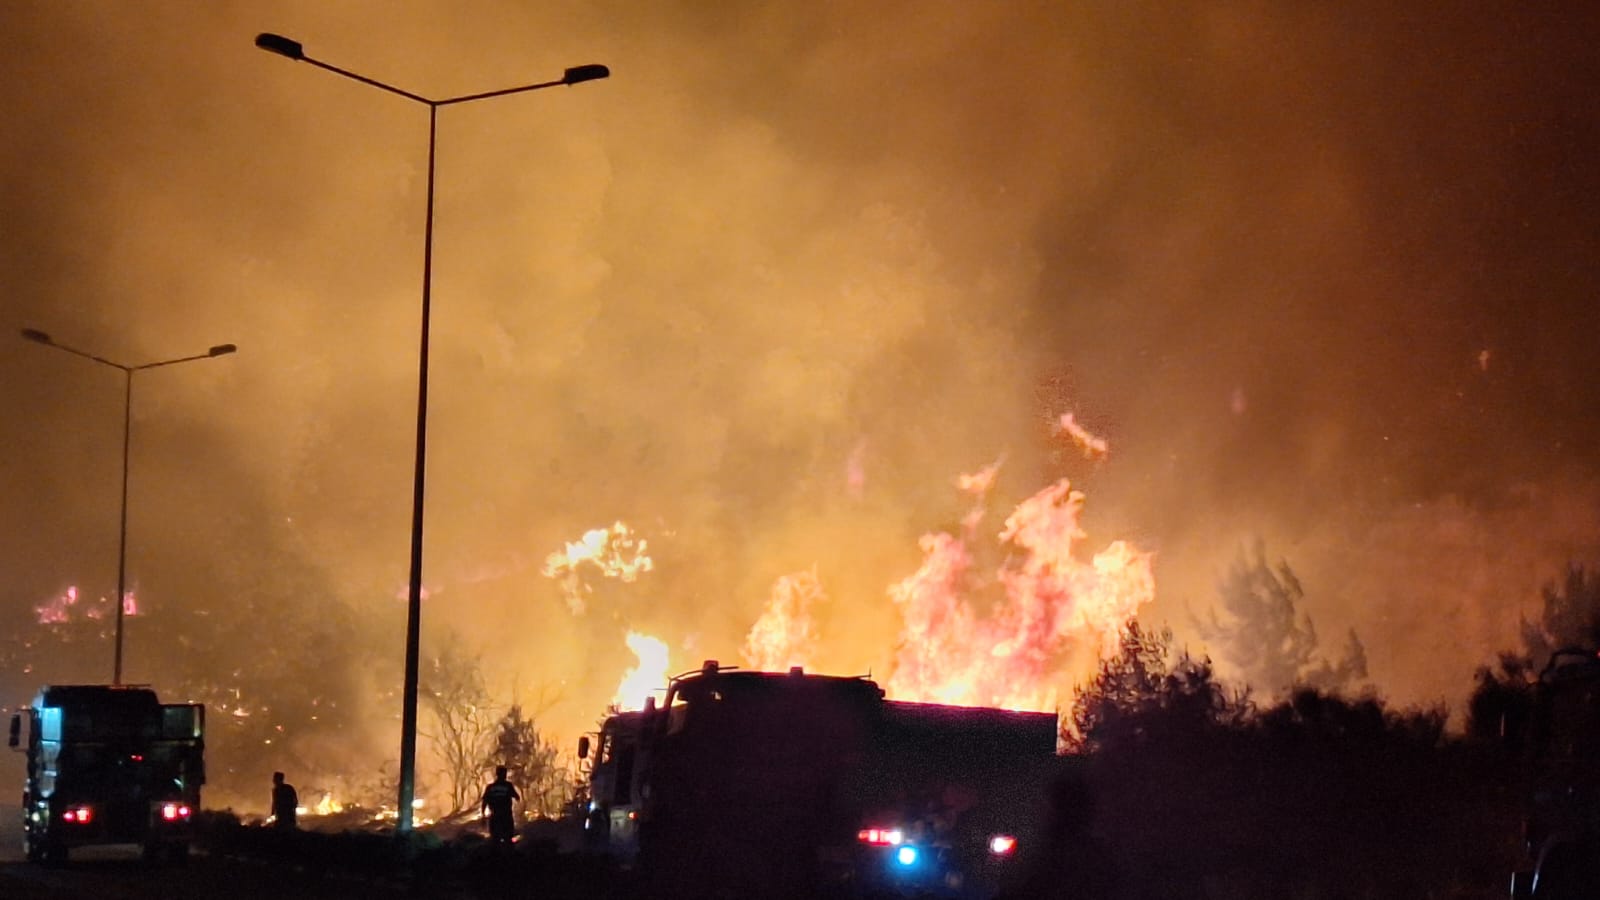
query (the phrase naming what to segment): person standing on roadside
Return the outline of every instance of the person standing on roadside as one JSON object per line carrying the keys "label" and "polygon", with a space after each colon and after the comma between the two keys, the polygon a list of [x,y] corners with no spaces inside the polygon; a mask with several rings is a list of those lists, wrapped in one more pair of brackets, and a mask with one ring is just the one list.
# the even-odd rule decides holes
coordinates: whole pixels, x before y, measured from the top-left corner
{"label": "person standing on roadside", "polygon": [[274,827],[279,830],[294,830],[297,825],[298,796],[294,787],[285,781],[285,774],[280,771],[273,773],[272,779],[273,783],[271,798],[271,814]]}
{"label": "person standing on roadside", "polygon": [[490,839],[497,844],[509,844],[513,839],[515,832],[513,813],[513,804],[521,799],[518,789],[508,781],[506,765],[496,766],[494,780],[484,790],[481,803],[481,810],[489,820]]}

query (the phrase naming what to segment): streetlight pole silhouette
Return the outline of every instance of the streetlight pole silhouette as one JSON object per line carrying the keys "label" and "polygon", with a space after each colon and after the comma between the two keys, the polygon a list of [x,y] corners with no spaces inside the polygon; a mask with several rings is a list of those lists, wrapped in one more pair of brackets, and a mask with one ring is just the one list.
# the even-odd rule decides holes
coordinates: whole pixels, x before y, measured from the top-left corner
{"label": "streetlight pole silhouette", "polygon": [[25,339],[61,350],[119,370],[124,374],[124,411],[118,563],[116,604],[113,685],[122,684],[125,609],[126,603],[126,565],[128,485],[131,427],[131,394],[133,373],[139,371],[235,353],[238,348],[233,344],[213,345],[206,353],[129,366],[56,342],[48,333],[30,328],[21,329],[21,334]]}
{"label": "streetlight pole silhouette", "polygon": [[262,33],[255,38],[256,47],[295,61],[300,61],[426,106],[429,113],[428,151],[421,307],[421,324],[412,521],[402,717],[397,831],[402,834],[412,831],[415,775],[422,563],[432,257],[433,242],[437,113],[440,107],[606,78],[610,73],[605,65],[592,64],[567,68],[559,80],[441,99],[431,99],[307,56],[301,43],[278,34]]}

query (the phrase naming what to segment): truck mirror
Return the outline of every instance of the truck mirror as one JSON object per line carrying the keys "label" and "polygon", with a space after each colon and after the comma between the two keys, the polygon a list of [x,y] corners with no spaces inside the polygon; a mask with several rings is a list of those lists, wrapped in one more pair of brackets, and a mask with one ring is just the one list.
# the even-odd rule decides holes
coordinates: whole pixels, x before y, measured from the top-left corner
{"label": "truck mirror", "polygon": [[[590,738],[586,735],[582,735],[578,741],[577,755],[580,760],[587,759],[590,747]],[[13,728],[13,747],[15,744],[15,725]]]}
{"label": "truck mirror", "polygon": [[20,741],[21,718],[20,714],[14,714],[10,721],[9,729],[8,746],[12,748],[18,748]]}

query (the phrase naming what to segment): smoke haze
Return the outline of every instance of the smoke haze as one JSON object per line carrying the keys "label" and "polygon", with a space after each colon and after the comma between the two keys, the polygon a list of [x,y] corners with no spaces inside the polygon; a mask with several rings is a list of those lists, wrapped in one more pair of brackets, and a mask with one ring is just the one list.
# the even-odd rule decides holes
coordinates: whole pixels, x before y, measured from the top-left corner
{"label": "smoke haze", "polygon": [[[817,567],[823,669],[883,672],[897,635],[887,587],[917,568],[919,534],[952,526],[965,510],[953,478],[1005,458],[995,495],[1014,503],[1062,475],[1085,492],[1090,551],[1122,537],[1156,553],[1155,617],[1183,631],[1247,536],[1293,565],[1325,643],[1353,627],[1367,645],[1373,684],[1397,702],[1457,702],[1567,561],[1600,563],[1599,365],[1600,206],[1600,11],[1493,3],[1442,13],[1382,5],[954,3],[353,3],[7,3],[3,11],[0,288],[9,324],[130,365],[237,342],[239,354],[139,373],[133,380],[128,576],[142,603],[127,632],[127,680],[167,685],[240,679],[292,694],[251,700],[314,722],[323,702],[361,710],[377,737],[349,753],[391,753],[408,564],[427,135],[424,107],[251,47],[257,31],[289,34],[313,57],[433,98],[556,79],[566,65],[607,63],[610,80],[440,109],[428,441],[425,638],[452,627],[483,653],[498,691],[550,699],[543,721],[566,740],[594,722],[630,664],[629,628],[663,638],[685,669],[710,656],[733,661],[777,578]],[[0,685],[19,703],[43,680],[107,680],[110,640],[79,640],[45,662],[33,610],[73,585],[94,598],[115,593],[122,400],[116,372],[15,337],[0,352],[4,587],[0,614],[17,632]],[[540,567],[569,540],[620,519],[648,542],[655,569],[632,583],[598,580],[579,616]],[[1086,460],[1054,426],[1065,412],[1111,446],[1105,460]]]}

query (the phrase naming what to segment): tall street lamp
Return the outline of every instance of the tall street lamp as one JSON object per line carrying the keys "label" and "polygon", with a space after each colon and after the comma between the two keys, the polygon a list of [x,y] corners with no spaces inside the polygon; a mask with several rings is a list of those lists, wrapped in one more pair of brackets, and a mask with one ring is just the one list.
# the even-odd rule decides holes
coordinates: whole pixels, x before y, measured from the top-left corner
{"label": "tall street lamp", "polygon": [[592,64],[567,68],[559,80],[434,100],[306,56],[302,43],[278,34],[262,33],[255,38],[256,47],[295,61],[300,61],[427,106],[429,119],[426,201],[421,298],[421,324],[412,525],[403,699],[397,831],[402,834],[412,831],[414,791],[422,570],[423,526],[428,375],[437,111],[440,107],[606,78],[611,73],[605,65]]}
{"label": "tall street lamp", "polygon": [[126,598],[125,582],[126,577],[127,514],[129,455],[131,428],[131,391],[133,374],[138,371],[216,357],[236,352],[237,348],[234,344],[213,345],[206,353],[129,366],[56,342],[45,332],[25,327],[20,332],[25,339],[62,350],[123,372],[125,382],[120,515],[113,684],[122,684],[124,629]]}

